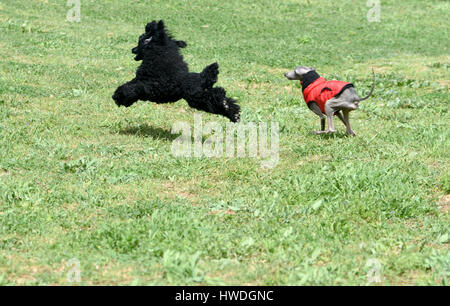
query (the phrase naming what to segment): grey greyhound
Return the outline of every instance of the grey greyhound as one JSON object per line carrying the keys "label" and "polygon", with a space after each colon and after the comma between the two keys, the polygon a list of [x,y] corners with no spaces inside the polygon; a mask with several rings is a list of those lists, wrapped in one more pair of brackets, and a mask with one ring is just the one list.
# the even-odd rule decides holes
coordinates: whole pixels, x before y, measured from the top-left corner
{"label": "grey greyhound", "polygon": [[[373,78],[373,85],[368,95],[364,98],[360,98],[353,87],[353,84],[345,82],[332,80],[333,81],[327,81],[319,76],[314,68],[303,66],[298,66],[292,71],[286,73],[284,76],[290,80],[299,80],[302,85],[302,90],[305,101],[310,110],[320,117],[321,123],[321,131],[314,131],[314,134],[333,133],[335,132],[333,121],[333,115],[336,114],[346,127],[346,132],[351,135],[356,136],[355,132],[351,129],[349,119],[349,112],[359,108],[359,102],[367,99],[372,95],[376,82],[376,77],[372,68]],[[325,131],[325,123],[326,117],[328,120],[328,131]]]}

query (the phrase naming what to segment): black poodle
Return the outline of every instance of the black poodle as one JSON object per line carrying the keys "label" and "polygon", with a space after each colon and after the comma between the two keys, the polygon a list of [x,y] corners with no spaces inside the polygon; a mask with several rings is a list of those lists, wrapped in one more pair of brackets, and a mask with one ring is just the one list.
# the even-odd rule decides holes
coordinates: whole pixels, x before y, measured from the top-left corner
{"label": "black poodle", "polygon": [[188,67],[178,49],[186,47],[186,42],[175,40],[165,29],[163,21],[154,21],[146,25],[145,32],[139,38],[138,46],[132,49],[132,53],[136,54],[135,61],[143,60],[136,73],[136,77],[131,81],[119,86],[112,97],[118,106],[130,106],[135,102],[139,100],[163,103],[175,102],[181,99],[185,99],[191,108],[225,116],[235,123],[240,120],[240,108],[233,99],[226,97],[226,91],[220,87],[212,87],[217,81],[219,71],[217,62],[209,65],[200,73],[190,73]]}

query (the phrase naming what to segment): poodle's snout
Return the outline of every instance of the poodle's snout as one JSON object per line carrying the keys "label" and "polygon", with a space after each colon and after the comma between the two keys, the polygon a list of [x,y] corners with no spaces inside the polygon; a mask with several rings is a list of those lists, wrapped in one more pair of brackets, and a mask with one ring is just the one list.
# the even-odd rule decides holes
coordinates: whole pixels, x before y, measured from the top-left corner
{"label": "poodle's snout", "polygon": [[137,47],[136,47],[132,49],[132,53],[135,54],[137,54]]}

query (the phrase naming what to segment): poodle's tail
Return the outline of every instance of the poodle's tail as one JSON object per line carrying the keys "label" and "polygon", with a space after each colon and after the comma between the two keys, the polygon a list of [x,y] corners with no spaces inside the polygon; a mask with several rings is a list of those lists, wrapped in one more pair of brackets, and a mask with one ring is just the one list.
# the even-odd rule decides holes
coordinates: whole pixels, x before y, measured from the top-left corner
{"label": "poodle's tail", "polygon": [[219,71],[219,67],[218,63],[214,63],[210,65],[204,68],[204,69],[200,74],[200,76],[202,80],[202,85],[203,89],[210,88],[217,82]]}
{"label": "poodle's tail", "polygon": [[221,87],[216,87],[214,88],[206,89],[198,96],[192,96],[186,99],[189,105],[194,108],[200,110],[215,114],[218,114],[227,117],[230,121],[235,122],[240,122],[240,108],[234,99],[230,98],[226,96],[226,91]]}

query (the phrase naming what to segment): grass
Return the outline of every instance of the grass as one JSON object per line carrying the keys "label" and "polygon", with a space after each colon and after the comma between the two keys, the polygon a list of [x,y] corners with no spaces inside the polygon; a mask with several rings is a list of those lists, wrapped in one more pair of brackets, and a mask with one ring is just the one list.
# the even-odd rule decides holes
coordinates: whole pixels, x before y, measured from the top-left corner
{"label": "grass", "polygon": [[[81,1],[81,23],[67,23],[65,1],[39,0],[0,0],[0,213],[0,285],[68,285],[69,259],[79,259],[82,285],[367,285],[371,267],[366,265],[372,258],[381,262],[381,285],[449,285],[450,271],[448,212],[450,203],[449,148],[449,1],[382,0],[381,23],[368,23],[366,1],[343,0],[337,5],[331,1],[185,1]],[[117,86],[133,77],[137,65],[130,52],[147,21],[163,18],[176,37],[189,43],[183,53],[192,70],[197,71],[217,60],[221,68],[219,84],[241,102],[243,122],[276,121],[280,126],[280,162],[274,169],[262,169],[257,158],[175,158],[171,153],[171,126],[177,121],[193,122],[194,111],[183,101],[170,105],[139,103],[128,109],[117,108],[110,97]],[[319,126],[319,120],[305,107],[298,84],[285,80],[283,73],[299,64],[315,66],[323,77],[352,81],[362,96],[371,86],[371,66],[379,77],[374,96],[352,114],[352,123],[358,137],[344,137],[344,127],[337,121],[338,135],[318,138],[310,133]],[[203,122],[218,121],[225,126],[226,119],[203,113]]]}

